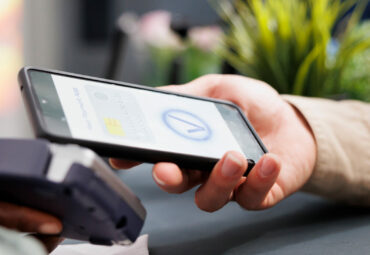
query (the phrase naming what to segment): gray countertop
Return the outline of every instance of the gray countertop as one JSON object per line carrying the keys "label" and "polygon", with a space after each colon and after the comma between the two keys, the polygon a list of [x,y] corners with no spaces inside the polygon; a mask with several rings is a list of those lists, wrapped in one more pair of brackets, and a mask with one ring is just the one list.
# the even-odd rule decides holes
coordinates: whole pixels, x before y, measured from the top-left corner
{"label": "gray countertop", "polygon": [[181,195],[168,194],[162,191],[157,187],[151,178],[151,165],[143,165],[129,171],[121,171],[120,175],[122,179],[140,198],[147,210],[148,214],[142,234],[149,233],[149,248],[150,254],[194,254],[288,254],[370,254],[370,210],[361,208],[349,207],[333,203],[318,197],[302,193],[295,194],[271,209],[260,211],[246,211],[242,209],[235,203],[231,203],[215,213],[207,213],[200,210],[194,205],[194,189]]}

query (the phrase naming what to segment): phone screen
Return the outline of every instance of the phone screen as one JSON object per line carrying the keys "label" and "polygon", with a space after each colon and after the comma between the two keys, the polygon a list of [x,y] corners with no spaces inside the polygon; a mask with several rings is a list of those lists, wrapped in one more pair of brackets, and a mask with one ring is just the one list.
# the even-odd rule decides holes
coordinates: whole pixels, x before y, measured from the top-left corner
{"label": "phone screen", "polygon": [[241,152],[247,158],[257,161],[264,153],[263,149],[241,115],[237,108],[228,104],[159,92],[128,86],[57,74],[32,70],[29,71],[32,85],[37,96],[46,127],[49,133],[85,140],[169,152],[220,159],[226,151],[233,150]]}

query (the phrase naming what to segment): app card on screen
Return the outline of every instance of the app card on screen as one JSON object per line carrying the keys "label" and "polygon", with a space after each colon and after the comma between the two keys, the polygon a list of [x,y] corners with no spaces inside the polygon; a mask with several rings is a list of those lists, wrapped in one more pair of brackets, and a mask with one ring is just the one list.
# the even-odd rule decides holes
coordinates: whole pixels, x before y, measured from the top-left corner
{"label": "app card on screen", "polygon": [[125,91],[123,92],[117,89],[108,89],[86,84],[84,87],[87,93],[89,99],[94,108],[95,112],[104,131],[108,135],[124,139],[139,141],[153,142],[154,138],[148,126],[147,121],[142,111],[133,94]]}

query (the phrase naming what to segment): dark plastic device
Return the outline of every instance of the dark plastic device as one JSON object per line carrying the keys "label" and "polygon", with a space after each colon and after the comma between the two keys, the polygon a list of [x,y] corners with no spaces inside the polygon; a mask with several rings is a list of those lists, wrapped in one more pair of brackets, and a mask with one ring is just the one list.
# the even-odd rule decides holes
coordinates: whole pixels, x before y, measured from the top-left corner
{"label": "dark plastic device", "polygon": [[44,140],[30,140],[0,139],[0,200],[34,208],[54,215],[62,220],[63,226],[62,237],[88,241],[95,244],[107,244],[118,243],[125,244],[135,241],[141,230],[147,213],[139,200],[117,176],[113,173],[107,164],[92,151],[75,145],[59,145],[50,143]]}

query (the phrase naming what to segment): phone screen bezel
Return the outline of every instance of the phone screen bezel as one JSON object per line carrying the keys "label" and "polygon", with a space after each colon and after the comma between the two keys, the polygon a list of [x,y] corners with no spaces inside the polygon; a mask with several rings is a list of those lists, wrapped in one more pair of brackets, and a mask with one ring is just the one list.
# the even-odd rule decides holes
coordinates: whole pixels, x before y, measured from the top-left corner
{"label": "phone screen bezel", "polygon": [[57,143],[75,143],[90,148],[102,156],[127,158],[133,160],[142,160],[153,163],[166,160],[177,163],[186,167],[195,165],[208,168],[214,165],[219,160],[214,158],[178,153],[160,151],[138,147],[99,142],[97,141],[77,139],[70,136],[62,136],[53,132],[48,129],[42,112],[40,103],[32,84],[29,72],[33,71],[64,76],[72,78],[83,79],[91,81],[106,83],[113,85],[122,86],[149,91],[156,93],[160,93],[216,103],[225,104],[232,107],[237,110],[242,119],[252,134],[263,153],[267,153],[267,150],[261,140],[241,109],[233,103],[228,101],[217,99],[201,97],[155,89],[155,88],[118,81],[59,71],[48,69],[32,67],[23,67],[19,74],[19,82],[31,120],[36,136],[40,138],[44,138]]}

